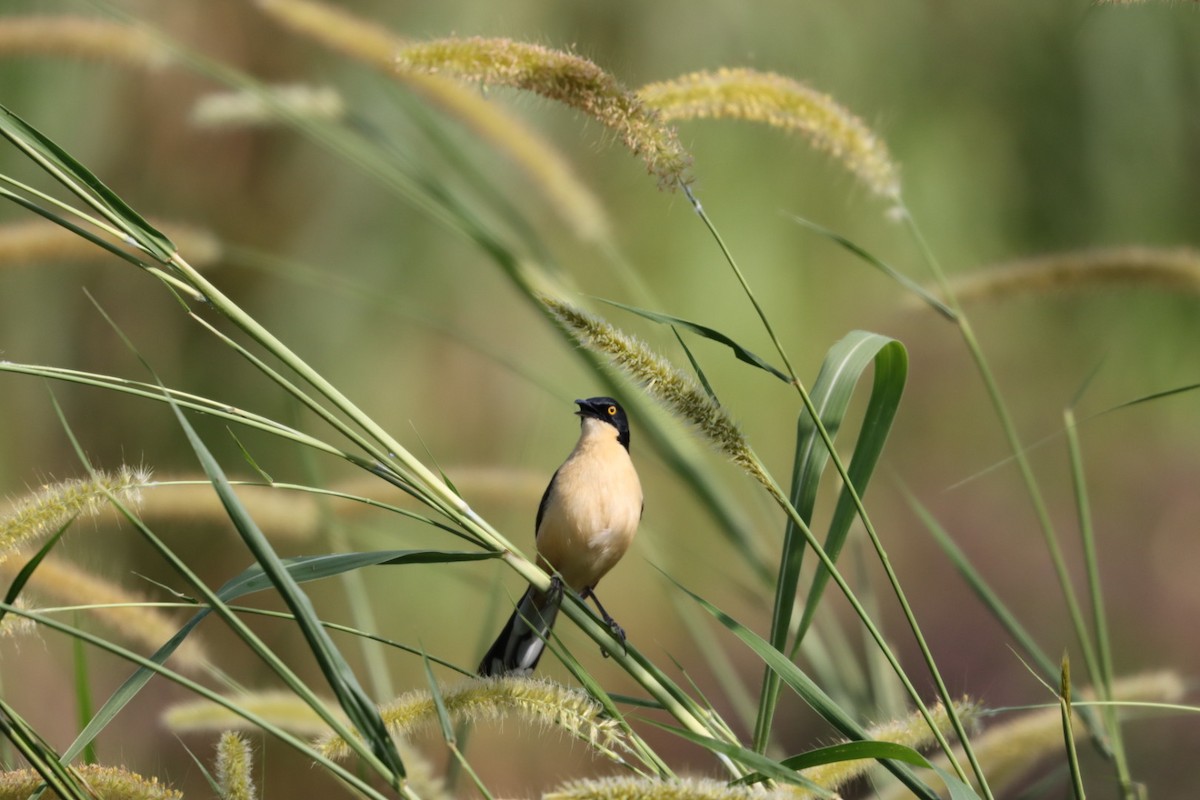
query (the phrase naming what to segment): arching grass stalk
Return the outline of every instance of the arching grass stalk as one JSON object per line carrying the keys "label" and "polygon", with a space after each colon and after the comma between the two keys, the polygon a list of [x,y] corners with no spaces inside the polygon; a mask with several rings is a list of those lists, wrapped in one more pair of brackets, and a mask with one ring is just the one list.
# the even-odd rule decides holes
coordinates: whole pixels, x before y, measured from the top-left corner
{"label": "arching grass stalk", "polygon": [[[799,378],[766,314],[717,229],[690,188],[685,185],[684,190],[699,216],[716,241],[724,257],[753,306],[778,353],[805,408],[808,412],[851,499],[883,567],[937,688],[940,698],[949,711],[951,722],[986,797],[991,798],[986,779],[972,751],[966,730],[954,709],[954,704],[919,625],[862,500],[808,392]],[[854,597],[852,592],[789,499],[772,479],[768,489],[796,525],[848,599]],[[855,597],[852,604],[915,703],[933,728],[932,717],[899,663]],[[779,686],[778,677],[769,671],[765,676],[759,722],[756,728],[756,748],[763,749],[768,737]],[[773,622],[773,642],[781,649],[790,618],[793,598],[776,596],[776,618]],[[938,743],[947,753],[951,752],[949,744],[937,730]],[[966,776],[956,759],[952,759],[952,765],[965,782]],[[785,541],[783,548],[784,558],[789,553],[791,542]]]}
{"label": "arching grass stalk", "polygon": [[[1100,676],[1095,683],[1101,701],[1114,701],[1114,671],[1094,535],[1091,512],[1077,427],[1073,408],[1069,407],[1063,411],[1064,424],[1076,500],[1080,532],[1086,565],[1099,658]],[[1136,788],[1129,770],[1117,708],[1106,704],[1101,710],[1111,742],[1115,771],[1123,792],[1127,797],[1136,796]]]}
{"label": "arching grass stalk", "polygon": [[954,290],[944,271],[908,208],[901,198],[900,205],[901,215],[942,292],[945,301],[955,313],[955,321],[969,353],[977,368],[1027,490],[1046,546],[1059,581],[1091,681],[1098,684],[1102,682],[1103,672],[1081,610],[1059,542],[1042,493],[1013,419],[968,318],[957,300]]}

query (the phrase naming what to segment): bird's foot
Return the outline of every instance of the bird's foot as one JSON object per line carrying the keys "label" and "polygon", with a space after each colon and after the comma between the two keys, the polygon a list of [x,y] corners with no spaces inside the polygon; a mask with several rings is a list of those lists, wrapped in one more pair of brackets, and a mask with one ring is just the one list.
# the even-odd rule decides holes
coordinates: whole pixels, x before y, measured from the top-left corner
{"label": "bird's foot", "polygon": [[[590,588],[585,589],[581,596],[585,599],[590,596],[600,613],[603,621],[608,627],[613,636],[619,639],[622,645],[623,650],[626,656],[628,653],[625,630],[616,621],[604,608],[599,601],[593,590]],[[602,656],[606,658],[611,654],[602,646],[601,651]]]}

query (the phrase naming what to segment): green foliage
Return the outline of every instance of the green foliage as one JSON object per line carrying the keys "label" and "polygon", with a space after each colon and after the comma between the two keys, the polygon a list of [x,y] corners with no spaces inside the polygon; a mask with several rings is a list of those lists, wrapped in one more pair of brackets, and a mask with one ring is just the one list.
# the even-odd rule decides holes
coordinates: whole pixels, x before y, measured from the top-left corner
{"label": "green foliage", "polygon": [[[55,505],[54,535],[17,570],[0,609],[72,640],[77,706],[88,720],[66,752],[56,753],[17,708],[26,698],[0,691],[0,731],[36,774],[4,773],[68,797],[83,797],[131,702],[151,702],[151,680],[213,701],[276,747],[357,796],[440,797],[444,791],[408,738],[427,725],[484,797],[505,788],[507,758],[466,735],[464,719],[479,727],[514,714],[566,729],[629,773],[630,782],[570,782],[562,796],[744,796],[751,782],[771,793],[851,794],[864,765],[836,776],[820,768],[874,759],[876,786],[925,798],[1005,797],[1013,770],[977,740],[943,674],[982,694],[964,663],[1011,660],[1001,646],[968,641],[980,622],[954,633],[917,622],[929,603],[955,604],[944,560],[906,553],[906,510],[886,496],[889,466],[912,488],[910,503],[965,581],[1045,677],[1059,679],[1058,704],[1074,792],[1105,781],[1126,798],[1138,792],[1117,707],[1127,691],[1114,673],[1111,583],[1099,580],[1106,544],[1088,485],[1074,407],[1064,414],[1071,482],[1091,614],[1077,597],[1052,508],[1059,482],[1024,443],[1009,381],[983,346],[991,330],[966,311],[917,219],[938,218],[910,187],[935,169],[919,144],[893,148],[832,96],[780,73],[705,64],[706,70],[632,89],[597,61],[545,45],[485,35],[409,41],[373,21],[313,0],[261,0],[233,13],[335,52],[338,107],[316,111],[266,83],[255,59],[206,55],[209,43],[100,3],[111,21],[0,18],[0,56],[19,46],[169,69],[218,84],[253,101],[254,125],[276,125],[250,148],[266,184],[228,197],[230,237],[278,243],[303,231],[305,214],[333,207],[355,224],[310,237],[304,260],[338,265],[302,304],[290,261],[233,244],[228,265],[283,264],[256,289],[227,269],[208,269],[160,231],[155,198],[60,122],[40,125],[0,106],[0,197],[98,247],[138,281],[136,303],[115,292],[93,292],[105,342],[123,342],[151,378],[130,380],[107,352],[95,370],[27,363],[1,340],[0,380],[33,375],[71,395],[49,403],[91,484],[135,534],[136,561],[112,547],[121,575],[151,573],[191,615],[150,657],[23,602],[45,554],[74,541],[76,506]],[[479,572],[494,560],[521,585],[550,585],[523,532],[538,498],[514,477],[526,443],[541,465],[537,399],[510,386],[526,374],[562,397],[587,396],[570,386],[595,383],[623,401],[633,421],[639,469],[649,478],[644,540],[665,582],[627,558],[622,615],[631,636],[623,641],[579,598],[568,595],[549,649],[582,691],[547,682],[442,683],[441,670],[467,675],[485,604]],[[707,182],[708,134],[688,153],[677,125],[699,118],[758,122],[800,137],[855,176],[905,224],[888,233],[876,208],[827,225],[793,215],[809,238],[885,274],[941,326],[932,336],[913,323],[878,318],[880,332],[855,329],[870,278],[847,271],[828,284],[855,287],[849,309],[825,304],[826,288],[797,297],[794,251],[755,247],[730,197],[745,203],[744,173],[761,163],[751,153],[731,160],[740,183]],[[1102,712],[1092,711],[1040,641],[1067,637],[1005,600],[968,553],[974,544],[928,509],[933,489],[903,429],[907,413],[938,430],[960,399],[961,385],[937,389],[936,352],[953,329],[986,397],[956,436],[974,438],[997,422],[1048,553],[1020,544],[1005,552],[1031,572],[1048,560]],[[691,248],[682,267],[647,268],[657,244],[626,256],[621,223],[653,240],[669,225],[670,201],[649,191],[635,205],[650,222],[579,218],[603,209],[550,143],[515,122],[495,99],[465,91],[448,77],[534,94],[603,126],[669,190],[680,188],[701,223],[666,241]],[[91,466],[112,454],[106,423],[136,397],[172,414],[112,428],[117,445],[172,465],[200,462],[203,491],[176,518],[150,522]],[[349,515],[330,552],[287,555],[227,472],[238,461],[265,486],[379,511],[371,523]],[[305,741],[237,696],[242,684],[281,684],[330,729],[320,743]],[[371,696],[332,630],[395,644],[370,670],[392,670],[374,686],[426,687],[397,699]],[[193,679],[168,660],[210,618],[250,665],[226,650]],[[303,475],[353,474],[399,502],[366,497],[368,490],[289,484],[299,449],[326,460]],[[858,695],[841,695],[812,678],[818,648],[833,669],[858,674],[860,660],[879,665]],[[215,200],[210,171],[152,169],[153,185]],[[1121,386],[1128,413],[1156,411],[1197,384],[1173,377],[1174,390]],[[493,504],[453,466],[454,458],[501,463],[501,501]],[[719,663],[725,685],[742,680],[752,730],[730,721],[706,674]],[[229,539],[206,530],[203,553],[179,530],[201,502],[218,502]],[[676,633],[662,597],[706,611],[718,624],[692,637]],[[650,331],[645,341],[590,312],[579,298],[599,295]],[[351,626],[331,623],[338,610],[321,579],[354,575]],[[1010,735],[1029,768],[1046,752],[1042,736],[1012,725]],[[1123,267],[1120,279],[1153,289],[1191,285],[1150,263],[1144,282]],[[873,719],[897,695],[906,706],[889,715],[928,734],[914,741]],[[723,783],[676,775],[698,747]],[[1069,338],[1012,328],[1007,334],[1048,352]],[[1086,282],[1094,260],[1062,258],[1055,274]],[[910,249],[938,285],[931,290],[898,266]],[[657,344],[673,340],[647,321],[671,330],[699,384]],[[85,645],[136,669],[91,680],[102,668]],[[539,203],[552,206],[578,240],[539,220]],[[0,281],[23,251],[9,247],[0,224]],[[1055,392],[1042,385],[1021,398],[1053,411]],[[367,303],[344,307],[333,291],[354,283]],[[915,154],[902,189],[892,152]],[[263,792],[298,791],[285,775],[264,780]],[[288,612],[232,605],[252,593]],[[88,689],[117,684],[93,714]],[[250,751],[232,735],[226,742],[248,772]],[[213,590],[207,576],[254,562]],[[84,411],[75,392],[99,396],[104,412]],[[1150,699],[1175,700],[1173,683],[1144,690]],[[23,466],[36,471],[49,448],[44,440]],[[45,360],[98,357],[86,346]],[[1096,746],[1076,752],[1077,721]],[[290,194],[279,222],[267,197]],[[449,351],[465,343],[485,365]],[[283,157],[294,146],[321,164]],[[831,729],[849,741],[820,748]],[[775,477],[790,455],[790,484]],[[210,420],[241,428],[228,438]],[[991,523],[966,503],[966,519]],[[911,642],[921,660],[901,659]],[[782,710],[799,699],[804,715]]]}

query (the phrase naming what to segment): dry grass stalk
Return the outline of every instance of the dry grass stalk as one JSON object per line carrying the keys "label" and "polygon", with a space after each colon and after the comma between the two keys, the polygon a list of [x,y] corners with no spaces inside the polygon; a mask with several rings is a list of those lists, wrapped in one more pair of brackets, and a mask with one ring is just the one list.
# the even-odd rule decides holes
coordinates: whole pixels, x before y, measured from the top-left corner
{"label": "dry grass stalk", "polygon": [[608,235],[608,222],[601,205],[575,175],[567,160],[548,142],[522,122],[478,95],[453,82],[418,70],[397,68],[397,56],[409,43],[382,26],[355,16],[339,8],[313,0],[258,0],[259,7],[282,25],[356,61],[363,63],[400,81],[512,161],[579,237],[590,240],[602,239]]}
{"label": "dry grass stalk", "polygon": [[960,302],[999,300],[1022,294],[1048,294],[1085,289],[1115,286],[1158,288],[1200,294],[1200,252],[1189,248],[1157,248],[1140,246],[1108,247],[1039,256],[981,268],[951,280],[950,289]]}
{"label": "dry grass stalk", "polygon": [[170,53],[149,33],[136,27],[100,19],[69,15],[47,15],[43,16],[0,16],[0,57],[25,56],[45,56],[57,59],[68,57],[118,63],[134,68],[159,69],[170,61]]}
{"label": "dry grass stalk", "polygon": [[[52,263],[95,262],[113,258],[110,254],[85,239],[66,229],[45,219],[33,218],[0,225],[0,267],[21,267],[33,264]],[[219,239],[209,231],[189,224],[169,221],[151,220],[152,224],[172,240],[193,266],[204,268],[220,261],[224,251]],[[124,243],[98,232],[101,237],[119,245]]]}

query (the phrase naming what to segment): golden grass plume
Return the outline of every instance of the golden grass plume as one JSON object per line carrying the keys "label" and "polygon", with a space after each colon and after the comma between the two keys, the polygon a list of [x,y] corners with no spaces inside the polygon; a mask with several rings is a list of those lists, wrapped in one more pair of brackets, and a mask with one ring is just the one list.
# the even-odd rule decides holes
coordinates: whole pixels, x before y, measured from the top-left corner
{"label": "golden grass plume", "polygon": [[106,20],[74,15],[39,15],[23,16],[0,16],[0,58],[16,56],[47,56],[56,59],[67,57],[116,63],[135,68],[158,69],[170,61],[170,52],[148,32],[136,27]]}
{"label": "golden grass plume", "polygon": [[197,99],[189,115],[190,122],[197,127],[214,129],[254,127],[276,124],[278,115],[272,103],[282,105],[291,114],[302,118],[340,121],[347,111],[342,95],[333,87],[304,84],[284,84],[264,87],[270,98],[259,92],[247,90],[211,93]]}
{"label": "golden grass plume", "polygon": [[[46,263],[95,262],[113,258],[110,254],[87,240],[48,220],[34,218],[0,225],[0,268]],[[172,240],[193,266],[204,268],[221,260],[224,249],[218,237],[206,229],[186,223],[151,219],[152,224]],[[115,244],[123,243],[115,239],[110,239]]]}
{"label": "golden grass plume", "polygon": [[[242,693],[229,699],[240,707],[283,729],[299,735],[315,738],[329,734],[329,727],[313,708],[293,692],[275,690]],[[202,698],[173,704],[163,711],[161,719],[165,726],[174,733],[210,733],[234,730],[257,731],[257,726],[236,713],[213,701]],[[330,712],[339,717],[343,716],[336,703],[328,701],[324,704]]]}
{"label": "golden grass plume", "polygon": [[[1013,715],[979,735],[972,737],[972,747],[996,797],[1007,796],[1021,778],[1040,761],[1053,754],[1061,754],[1064,746],[1062,714],[1056,703],[1046,708]],[[1115,681],[1113,686],[1114,698],[1119,701],[1176,702],[1185,695],[1186,685],[1177,673],[1169,671],[1144,673]],[[899,800],[910,795],[904,787],[897,785],[880,795],[885,800]],[[1086,727],[1075,711],[1074,728],[1076,736],[1086,736]],[[945,755],[930,760],[940,768],[949,768]],[[1079,692],[1076,701],[1095,696],[1088,692]]]}
{"label": "golden grass plume", "polygon": [[685,777],[669,780],[632,776],[616,776],[603,778],[573,780],[543,795],[543,800],[783,800],[794,796],[789,787],[771,791],[764,790],[761,786],[731,786],[728,782],[702,777]]}
{"label": "golden grass plume", "polygon": [[[179,800],[183,797],[182,793],[158,781],[156,777],[148,778],[120,767],[96,765],[77,765],[72,768],[81,781],[98,797],[107,800]],[[40,774],[31,768],[11,771],[0,772],[0,800],[23,800],[33,795],[44,783]],[[52,792],[47,797],[57,797]]]}
{"label": "golden grass plume", "polygon": [[[865,733],[868,740],[899,744],[918,750],[926,748],[934,744],[936,740],[934,733],[921,713],[915,712],[908,716],[869,727]],[[829,763],[800,771],[802,776],[826,789],[835,790],[862,776],[879,764],[873,758]],[[971,700],[965,698],[953,704],[955,711],[964,725],[973,725],[978,718],[979,706]],[[954,729],[946,708],[941,702],[929,710],[937,730],[948,736]],[[798,798],[811,796],[810,792],[797,789],[792,796]]]}
{"label": "golden grass plume", "polygon": [[828,95],[817,91],[793,79],[775,73],[737,68],[695,72],[671,80],[647,84],[636,91],[638,98],[647,106],[657,111],[662,122],[701,118],[749,120],[801,134],[817,149],[827,153],[839,161],[875,193],[895,202],[900,196],[899,170],[882,139],[863,122]]}
{"label": "golden grass plume", "polygon": [[1162,248],[1132,245],[1106,248],[1095,248],[1044,255],[984,267],[951,279],[950,290],[960,302],[993,301],[1023,294],[1053,294],[1069,291],[1111,287],[1152,288],[1200,294],[1200,251],[1188,247]]}
{"label": "golden grass plume", "polygon": [[222,800],[254,800],[257,796],[252,776],[253,756],[250,744],[237,733],[232,731],[226,731],[220,737],[217,747],[216,776]]}
{"label": "golden grass plume", "polygon": [[660,186],[671,188],[686,182],[691,159],[680,143],[674,129],[667,125],[633,93],[621,86],[613,76],[592,62],[575,54],[538,45],[501,38],[468,37],[440,39],[406,45],[396,56],[396,67],[402,71],[421,71],[528,91],[578,110],[610,129],[632,153],[642,159],[650,173],[658,177]]}
{"label": "golden grass plume", "polygon": [[[623,761],[620,751],[629,751],[624,736],[616,721],[605,716],[603,707],[585,693],[545,679],[507,676],[473,680],[442,690],[442,698],[446,709],[452,718],[474,721],[498,721],[516,716],[528,723],[556,729],[584,742],[597,752],[617,761]],[[419,731],[435,728],[440,724],[435,703],[429,690],[413,690],[381,708],[381,716],[393,735],[406,738]],[[318,749],[329,758],[344,759],[352,752],[345,740],[330,734],[317,742]]]}

